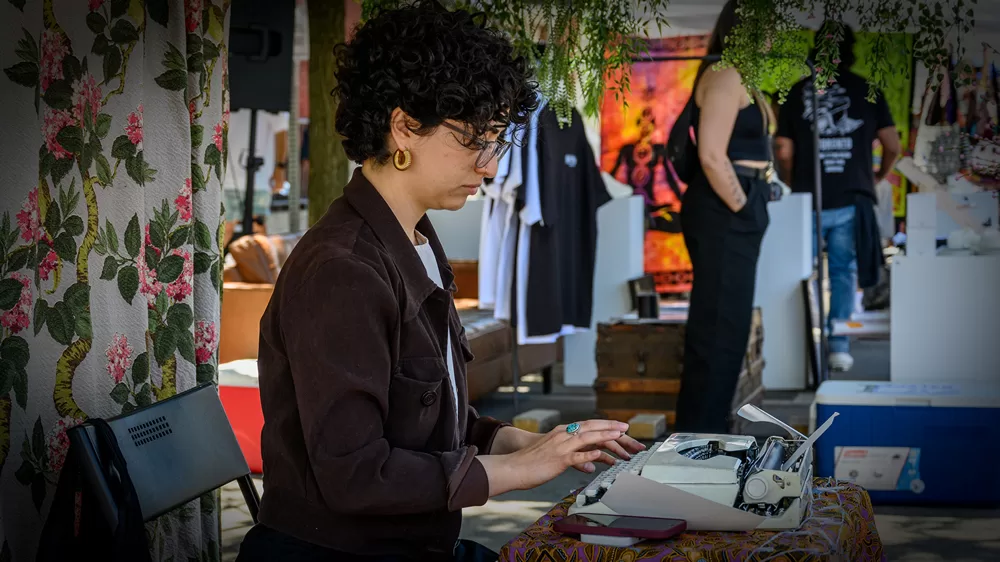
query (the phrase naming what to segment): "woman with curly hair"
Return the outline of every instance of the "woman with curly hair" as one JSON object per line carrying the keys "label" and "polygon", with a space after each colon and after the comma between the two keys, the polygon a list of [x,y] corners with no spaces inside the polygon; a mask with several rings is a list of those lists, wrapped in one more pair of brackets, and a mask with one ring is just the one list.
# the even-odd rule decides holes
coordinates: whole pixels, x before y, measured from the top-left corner
{"label": "woman with curly hair", "polygon": [[570,467],[593,473],[596,462],[614,463],[611,453],[626,458],[643,447],[624,434],[627,425],[608,420],[588,420],[538,435],[480,415],[468,404],[465,375],[472,355],[453,301],[454,275],[426,213],[430,209],[459,209],[495,170],[509,143],[500,135],[509,128],[523,126],[536,106],[536,89],[527,60],[515,56],[510,41],[463,11],[450,12],[432,2],[383,13],[358,28],[351,42],[338,48],[336,125],[348,157],[362,164],[323,218],[304,235],[283,267],[261,324],[258,365],[264,424],[262,435],[264,489],[258,523],[245,537],[238,560],[328,561],[351,560],[496,560],[497,555],[479,544],[458,540],[464,507],[483,505],[491,496],[542,485]]}

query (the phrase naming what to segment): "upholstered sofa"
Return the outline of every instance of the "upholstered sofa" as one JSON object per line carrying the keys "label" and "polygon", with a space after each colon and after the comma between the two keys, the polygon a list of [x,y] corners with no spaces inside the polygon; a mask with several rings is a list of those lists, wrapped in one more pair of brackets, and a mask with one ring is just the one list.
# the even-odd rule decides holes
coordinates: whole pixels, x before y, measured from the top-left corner
{"label": "upholstered sofa", "polygon": [[[269,301],[273,286],[281,267],[302,234],[269,235],[255,234],[236,239],[229,245],[223,277],[219,362],[224,363],[257,357],[260,319]],[[507,324],[494,319],[491,311],[479,311],[476,290],[478,286],[476,262],[472,261],[454,261],[452,265],[459,291],[456,295],[456,304],[475,358],[468,367],[467,374],[470,399],[475,400],[512,381],[512,332]],[[542,373],[548,390],[552,366],[560,359],[557,345],[518,346],[518,363],[520,373]]]}

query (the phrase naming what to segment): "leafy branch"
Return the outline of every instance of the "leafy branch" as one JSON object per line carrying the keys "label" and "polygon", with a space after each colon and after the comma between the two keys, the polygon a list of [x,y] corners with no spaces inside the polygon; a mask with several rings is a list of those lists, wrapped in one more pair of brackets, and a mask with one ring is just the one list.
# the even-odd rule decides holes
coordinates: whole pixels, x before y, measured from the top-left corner
{"label": "leafy branch", "polygon": [[[859,32],[880,32],[870,55],[870,97],[890,83],[891,77],[908,69],[893,66],[888,53],[895,49],[907,49],[897,34],[916,29],[912,55],[929,68],[940,70],[952,54],[960,61],[965,51],[960,39],[970,34],[975,24],[974,9],[978,0],[777,0],[741,0],[738,10],[741,21],[727,39],[719,66],[737,67],[747,88],[760,90],[767,86],[775,87],[781,100],[795,83],[808,74],[809,41],[797,19],[802,14],[821,14],[833,23],[816,36],[816,86],[821,90],[836,81],[844,14],[858,14],[861,24]],[[655,24],[658,29],[667,24],[665,16],[667,0],[640,2],[629,0],[452,0],[449,7],[483,13],[488,24],[509,34],[517,52],[536,64],[541,92],[556,109],[561,119],[566,120],[581,93],[585,115],[598,116],[605,93],[612,92],[618,100],[630,88],[629,71],[632,61],[647,52],[647,32]],[[362,0],[362,21],[382,11],[409,3],[402,0]],[[543,53],[538,46],[539,39],[547,42]]]}
{"label": "leafy branch", "polygon": [[57,476],[49,470],[49,458],[45,436],[40,417],[36,418],[30,439],[25,433],[20,455],[23,463],[15,473],[16,479],[22,484],[30,487],[33,501],[36,508],[40,513],[47,491],[47,484],[55,484]]}
{"label": "leafy branch", "polygon": [[[647,41],[643,39],[654,26],[659,30],[666,24],[665,13],[669,0],[575,0],[571,3],[561,0],[452,0],[449,7],[483,14],[488,24],[508,33],[517,53],[529,59],[535,66],[541,92],[563,122],[568,122],[578,98],[582,96],[585,113],[592,116],[599,113],[607,90],[623,92],[628,90],[628,70],[632,60],[648,51]],[[399,0],[362,0],[362,19],[367,20],[382,10],[398,7],[407,3]],[[545,44],[544,53],[538,44],[543,40]]]}
{"label": "leafy branch", "polygon": [[86,20],[87,26],[95,35],[91,50],[95,55],[102,56],[104,77],[102,84],[108,84],[116,78],[120,80],[117,88],[108,92],[101,101],[105,105],[113,95],[121,94],[124,90],[129,59],[132,51],[146,29],[145,17],[137,18],[138,27],[128,19],[130,6],[129,0],[112,0],[103,5],[100,10],[88,13]]}

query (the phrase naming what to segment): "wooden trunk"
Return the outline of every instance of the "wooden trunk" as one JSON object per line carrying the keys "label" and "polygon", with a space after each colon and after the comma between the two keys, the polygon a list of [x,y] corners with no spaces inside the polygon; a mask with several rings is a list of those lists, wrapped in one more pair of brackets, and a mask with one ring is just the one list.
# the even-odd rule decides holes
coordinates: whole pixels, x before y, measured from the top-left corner
{"label": "wooden trunk", "polygon": [[[668,428],[674,424],[678,395],[680,391],[684,349],[685,327],[684,323],[650,322],[599,323],[596,354],[597,366],[597,379],[594,384],[599,414],[607,418],[625,421],[640,413],[661,413],[666,417]],[[762,315],[760,309],[754,309],[750,337],[732,403],[731,426],[733,433],[741,433],[745,425],[735,412],[746,403],[760,405],[763,395],[762,377],[764,362],[762,355],[763,341]]]}

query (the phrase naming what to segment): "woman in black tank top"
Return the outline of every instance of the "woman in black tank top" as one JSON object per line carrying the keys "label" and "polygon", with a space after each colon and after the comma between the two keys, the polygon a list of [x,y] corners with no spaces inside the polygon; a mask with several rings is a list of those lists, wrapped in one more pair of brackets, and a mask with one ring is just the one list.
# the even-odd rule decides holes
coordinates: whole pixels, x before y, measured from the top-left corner
{"label": "woman in black tank top", "polygon": [[[757,263],[762,239],[769,222],[767,210],[771,166],[770,108],[760,94],[748,94],[736,69],[713,70],[713,63],[702,63],[692,94],[696,100],[692,117],[699,164],[683,198],[681,212],[683,234],[693,267],[693,281],[687,327],[682,385],[677,406],[676,431],[690,432],[729,433],[729,414],[750,332]],[[726,36],[738,22],[736,11],[738,0],[730,0],[721,12],[709,45],[708,54],[721,54]]]}

